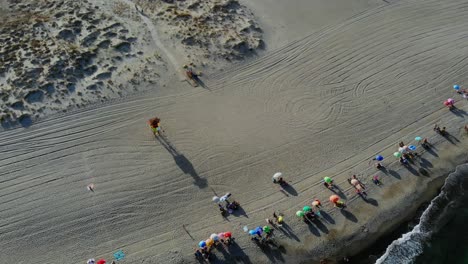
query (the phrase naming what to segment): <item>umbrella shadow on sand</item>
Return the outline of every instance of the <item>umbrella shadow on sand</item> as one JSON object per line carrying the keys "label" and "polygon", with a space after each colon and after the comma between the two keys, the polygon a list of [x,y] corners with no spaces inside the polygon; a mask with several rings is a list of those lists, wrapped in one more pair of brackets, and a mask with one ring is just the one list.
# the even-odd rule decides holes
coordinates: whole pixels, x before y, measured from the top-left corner
{"label": "umbrella shadow on sand", "polygon": [[324,211],[320,211],[320,215],[322,216],[325,221],[331,224],[335,224],[335,222],[333,218],[326,212]]}
{"label": "umbrella shadow on sand", "polygon": [[468,114],[465,110],[457,108],[454,105],[452,109],[449,110],[452,112],[452,113],[460,117],[463,117],[468,115]]}
{"label": "umbrella shadow on sand", "polygon": [[269,240],[264,243],[259,244],[259,247],[264,254],[268,257],[271,263],[279,263],[277,262],[284,263],[284,261],[285,261],[283,256],[286,252],[285,248],[281,245],[277,245],[273,240]]}
{"label": "umbrella shadow on sand", "polygon": [[282,187],[286,193],[293,196],[297,196],[298,194],[294,187],[292,185],[288,184],[288,185]]}
{"label": "umbrella shadow on sand", "polygon": [[347,219],[353,222],[357,223],[358,221],[358,220],[355,215],[345,209],[341,209],[340,211],[343,216]]}
{"label": "umbrella shadow on sand", "polygon": [[430,143],[426,143],[424,147],[423,147],[427,152],[428,153],[434,156],[434,157],[438,157],[440,156],[436,153],[435,149],[436,150],[434,146],[431,144]]}
{"label": "umbrella shadow on sand", "polygon": [[237,263],[252,264],[252,263],[249,257],[245,253],[241,247],[233,240],[231,244],[226,248],[222,246],[218,247],[218,251],[222,253],[223,255],[224,261],[220,261],[216,263]]}
{"label": "umbrella shadow on sand", "polygon": [[207,186],[207,180],[203,178],[200,177],[193,166],[193,164],[181,153],[177,151],[177,150],[169,140],[164,136],[161,135],[156,137],[156,138],[161,144],[173,157],[176,164],[185,174],[189,174],[194,179],[194,183],[197,187],[202,188],[206,188]]}
{"label": "umbrella shadow on sand", "polygon": [[398,179],[402,179],[401,178],[400,174],[396,171],[392,170],[388,170],[388,173],[394,177]]}
{"label": "umbrella shadow on sand", "polygon": [[374,206],[378,206],[379,205],[377,200],[376,200],[372,198],[366,197],[368,196],[362,195],[360,194],[361,197],[365,202]]}

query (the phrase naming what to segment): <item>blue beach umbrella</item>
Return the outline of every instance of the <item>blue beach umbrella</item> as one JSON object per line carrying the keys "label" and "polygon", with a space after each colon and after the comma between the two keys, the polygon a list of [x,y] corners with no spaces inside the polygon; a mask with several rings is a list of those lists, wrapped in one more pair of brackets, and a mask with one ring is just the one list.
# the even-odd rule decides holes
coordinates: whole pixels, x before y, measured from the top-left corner
{"label": "blue beach umbrella", "polygon": [[422,138],[418,136],[414,138],[416,139],[415,140],[419,142],[420,140],[421,142]]}
{"label": "blue beach umbrella", "polygon": [[411,144],[408,148],[412,151],[415,151],[416,150],[416,146],[412,145]]}
{"label": "blue beach umbrella", "polygon": [[460,86],[459,85],[455,85],[453,86],[454,90],[458,91],[460,88]]}
{"label": "blue beach umbrella", "polygon": [[257,234],[258,233],[254,230],[250,230],[248,233],[253,236]]}
{"label": "blue beach umbrella", "polygon": [[383,156],[379,155],[378,155],[374,158],[378,161],[381,161],[385,158]]}
{"label": "blue beach umbrella", "polygon": [[199,245],[200,248],[202,248],[206,247],[206,242],[204,241],[200,241],[198,245]]}

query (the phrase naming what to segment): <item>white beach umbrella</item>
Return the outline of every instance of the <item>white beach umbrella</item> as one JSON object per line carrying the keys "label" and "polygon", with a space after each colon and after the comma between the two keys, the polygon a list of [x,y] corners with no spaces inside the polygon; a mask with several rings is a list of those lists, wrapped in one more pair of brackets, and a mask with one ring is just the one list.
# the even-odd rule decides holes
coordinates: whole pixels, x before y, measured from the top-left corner
{"label": "white beach umbrella", "polygon": [[87,264],[95,264],[95,259],[89,259],[87,262]]}
{"label": "white beach umbrella", "polygon": [[220,198],[217,196],[213,196],[212,200],[213,202],[218,203],[220,202]]}
{"label": "white beach umbrella", "polygon": [[282,175],[282,173],[280,172],[278,172],[274,174],[272,178],[274,179],[272,180],[278,181],[276,180],[280,180],[279,179]]}

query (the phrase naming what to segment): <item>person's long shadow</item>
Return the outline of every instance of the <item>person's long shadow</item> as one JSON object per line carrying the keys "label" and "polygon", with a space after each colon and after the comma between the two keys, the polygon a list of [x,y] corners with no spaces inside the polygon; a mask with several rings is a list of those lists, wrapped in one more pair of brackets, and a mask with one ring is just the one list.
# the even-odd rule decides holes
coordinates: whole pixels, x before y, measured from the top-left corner
{"label": "person's long shadow", "polygon": [[295,196],[299,195],[298,194],[294,187],[290,184],[287,185],[282,187],[288,194]]}
{"label": "person's long shadow", "polygon": [[170,142],[165,136],[161,135],[156,137],[156,138],[167,151],[172,155],[177,166],[186,174],[188,174],[192,176],[194,180],[194,183],[197,187],[202,188],[206,188],[207,186],[207,180],[203,178],[200,177],[193,166],[193,165],[183,154],[178,152],[177,150]]}
{"label": "person's long shadow", "polygon": [[341,209],[340,211],[345,218],[353,222],[357,223],[358,221],[358,220],[355,215],[345,209]]}
{"label": "person's long shadow", "polygon": [[278,230],[279,230],[284,234],[289,237],[299,242],[300,240],[294,233],[290,226],[285,223],[284,222],[280,228],[278,225]]}
{"label": "person's long shadow", "polygon": [[203,88],[207,89],[207,90],[211,91],[212,90],[208,87],[206,85],[199,77],[200,76],[194,76],[193,80],[199,85]]}
{"label": "person's long shadow", "polygon": [[323,218],[324,219],[329,223],[331,224],[335,224],[335,222],[333,218],[327,213],[324,211],[320,211],[320,214]]}
{"label": "person's long shadow", "polygon": [[[238,262],[246,264],[252,264],[252,263],[248,255],[246,255],[242,248],[237,244],[235,240],[233,241],[232,241],[231,245],[229,245],[228,249],[227,249],[230,254],[231,255],[229,260],[233,260],[235,264],[236,263]],[[227,262],[230,263],[232,262]]]}
{"label": "person's long shadow", "polygon": [[401,177],[399,173],[393,170],[388,170],[388,173],[394,177],[398,179],[401,179]]}
{"label": "person's long shadow", "polygon": [[454,136],[447,132],[445,132],[445,134],[443,136],[446,140],[450,142],[451,144],[456,145],[455,141],[458,142],[460,142],[460,140]]}

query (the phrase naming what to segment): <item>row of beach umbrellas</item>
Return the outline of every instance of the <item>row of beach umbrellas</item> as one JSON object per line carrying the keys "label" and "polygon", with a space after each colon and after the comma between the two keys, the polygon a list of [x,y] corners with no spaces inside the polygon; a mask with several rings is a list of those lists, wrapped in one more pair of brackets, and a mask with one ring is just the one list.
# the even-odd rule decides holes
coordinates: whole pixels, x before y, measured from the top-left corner
{"label": "row of beach umbrellas", "polygon": [[223,232],[221,233],[217,233],[219,234],[214,233],[210,235],[210,238],[200,241],[198,245],[199,245],[200,248],[203,248],[212,246],[213,244],[221,239],[225,239],[233,237],[231,232]]}

